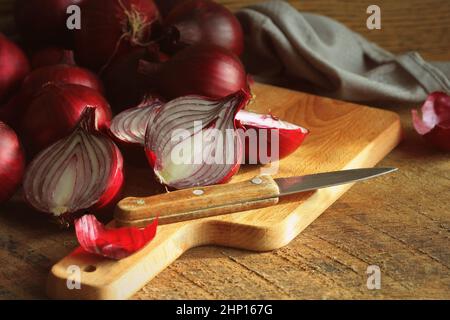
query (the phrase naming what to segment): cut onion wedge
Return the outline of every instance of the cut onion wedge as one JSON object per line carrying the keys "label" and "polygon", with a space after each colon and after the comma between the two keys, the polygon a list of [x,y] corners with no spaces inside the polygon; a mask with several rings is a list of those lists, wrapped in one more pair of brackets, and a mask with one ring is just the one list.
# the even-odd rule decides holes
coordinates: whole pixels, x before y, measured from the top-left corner
{"label": "cut onion wedge", "polygon": [[236,120],[239,125],[245,132],[245,136],[241,139],[245,146],[245,164],[265,164],[280,160],[296,151],[300,146],[309,133],[309,130],[302,127],[279,119],[271,114],[265,115],[242,110],[236,115]]}
{"label": "cut onion wedge", "polygon": [[145,133],[149,119],[154,111],[162,106],[163,102],[159,98],[148,97],[140,105],[134,108],[127,109],[114,117],[110,127],[110,131],[114,138],[122,144],[127,145],[143,146],[145,141]]}
{"label": "cut onion wedge", "polygon": [[83,113],[78,125],[70,135],[58,141],[40,153],[31,163],[27,169],[24,180],[24,189],[25,197],[29,204],[39,211],[49,214],[64,227],[71,224],[78,214],[83,213],[87,210],[96,210],[104,208],[115,200],[121,189],[123,182],[123,161],[121,153],[115,144],[107,137],[98,132],[96,122],[96,115],[95,108],[87,107]]}
{"label": "cut onion wedge", "polygon": [[156,234],[158,223],[157,219],[151,224],[143,229],[139,229],[135,227],[128,227],[113,229],[109,229],[99,222],[94,215],[85,215],[76,221],[75,226],[76,234],[78,241],[83,249],[88,252],[97,255],[116,260],[123,259],[140,250],[154,238]]}
{"label": "cut onion wedge", "polygon": [[413,125],[415,129],[425,140],[441,150],[450,151],[450,96],[442,92],[434,92],[428,96],[421,109],[422,117],[420,117],[418,110],[412,110],[412,115]]}
{"label": "cut onion wedge", "polygon": [[146,133],[145,146],[147,157],[157,177],[163,184],[176,189],[181,189],[196,186],[203,186],[227,182],[239,169],[242,158],[242,146],[239,136],[236,131],[235,120],[236,113],[247,105],[251,98],[250,94],[245,90],[241,90],[222,99],[214,99],[197,96],[184,96],[171,101],[161,107],[154,117],[149,121]]}

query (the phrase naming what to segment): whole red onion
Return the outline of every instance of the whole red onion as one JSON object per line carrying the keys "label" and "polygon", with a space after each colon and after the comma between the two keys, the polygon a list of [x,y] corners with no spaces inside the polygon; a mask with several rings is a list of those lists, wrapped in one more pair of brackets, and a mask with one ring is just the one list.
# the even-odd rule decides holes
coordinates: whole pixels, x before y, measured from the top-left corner
{"label": "whole red onion", "polygon": [[26,112],[31,101],[36,93],[45,85],[49,83],[66,84],[75,84],[91,88],[103,94],[103,87],[101,82],[96,75],[86,69],[78,67],[74,65],[59,64],[44,67],[36,69],[25,78],[17,95],[11,99],[5,107],[5,113],[7,113],[7,117],[6,119],[10,125],[16,128]]}
{"label": "whole red onion", "polygon": [[141,61],[140,71],[148,75],[149,79],[158,90],[165,98],[170,99],[192,94],[200,95],[212,98],[222,98],[243,89],[248,87],[245,69],[238,57],[231,52],[219,46],[208,44],[198,44],[187,48],[178,53],[165,63],[158,65]]}
{"label": "whole red onion", "polygon": [[138,68],[140,60],[159,62],[168,60],[166,56],[155,49],[143,48],[134,48],[132,51],[117,59],[105,72],[103,78],[106,90],[107,98],[115,112],[119,112],[131,107],[135,106],[141,102],[145,96],[149,94],[149,84],[145,75],[139,73]]}
{"label": "whole red onion", "polygon": [[21,122],[21,133],[24,137],[25,146],[34,152],[39,151],[70,133],[75,127],[80,119],[82,113],[86,107],[91,107],[95,108],[97,117],[97,125],[100,130],[106,130],[109,126],[112,117],[112,113],[108,103],[101,95],[98,91],[84,86],[71,84],[61,84],[49,83],[42,88],[36,95],[31,102]]}
{"label": "whole red onion", "polygon": [[0,120],[0,203],[9,200],[20,184],[24,173],[25,159],[23,151],[19,140],[16,134],[12,129],[2,122]]}
{"label": "whole red onion", "polygon": [[74,54],[72,50],[68,50],[60,47],[55,47],[51,46],[53,47],[49,47],[36,51],[32,56],[31,61],[32,69],[37,69],[41,67],[63,64],[72,65],[76,65],[74,58]]}
{"label": "whole red onion", "polygon": [[26,76],[30,69],[28,60],[22,50],[15,44],[9,40],[2,34],[0,32],[0,103],[4,102],[9,97],[13,91],[19,87],[24,77]]}
{"label": "whole red onion", "polygon": [[34,47],[40,47],[44,44],[58,44],[71,46],[74,32],[68,29],[66,24],[69,17],[67,13],[67,8],[71,5],[79,5],[86,0],[16,0],[15,5],[15,20],[20,34],[25,41],[30,45]]}
{"label": "whole red onion", "polygon": [[222,5],[210,0],[189,0],[176,5],[170,12],[164,21],[165,39],[162,43],[163,48],[169,52],[175,52],[193,44],[202,43],[215,44],[231,51],[239,56],[243,51],[244,46],[243,33],[240,23],[234,15],[227,8]]}
{"label": "whole red onion", "polygon": [[147,45],[150,39],[152,24],[159,19],[159,13],[157,8],[152,0],[97,0],[93,1],[86,1],[82,7],[83,16],[81,29],[75,35],[76,59],[83,65],[98,70],[105,68],[115,59],[120,56],[129,51],[134,47],[142,47]]}
{"label": "whole red onion", "polygon": [[162,17],[166,17],[173,8],[182,3],[187,1],[189,0],[155,0],[155,2],[162,16]]}

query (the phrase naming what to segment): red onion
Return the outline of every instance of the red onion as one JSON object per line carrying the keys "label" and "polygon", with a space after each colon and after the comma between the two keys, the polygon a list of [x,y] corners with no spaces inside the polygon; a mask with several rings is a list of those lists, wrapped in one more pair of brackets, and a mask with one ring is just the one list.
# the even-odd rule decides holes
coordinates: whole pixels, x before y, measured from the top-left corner
{"label": "red onion", "polygon": [[33,151],[39,151],[70,133],[76,126],[84,109],[88,106],[96,108],[98,127],[101,131],[108,128],[112,117],[112,113],[108,104],[104,98],[95,90],[84,86],[69,84],[59,84],[49,83],[42,88],[36,95],[30,104],[21,122],[21,131],[28,147]]}
{"label": "red onion", "polygon": [[134,227],[128,227],[113,229],[108,229],[102,224],[92,215],[86,215],[75,221],[75,226],[77,238],[82,248],[86,251],[93,254],[116,260],[119,260],[127,257],[143,248],[146,245],[155,237],[159,220],[155,219],[153,223],[142,229]]}
{"label": "red onion", "polygon": [[74,54],[72,50],[68,50],[60,47],[49,47],[39,50],[32,55],[31,64],[33,69],[37,69],[42,67],[56,65],[61,64],[72,65],[76,65],[74,58]]}
{"label": "red onion", "polygon": [[24,180],[24,188],[25,198],[32,207],[41,212],[51,214],[54,219],[64,225],[70,224],[77,215],[88,210],[98,210],[103,208],[115,201],[121,189],[123,182],[123,161],[121,153],[114,143],[107,137],[101,134],[96,127],[96,117],[97,111],[89,106],[83,113],[78,124],[70,135],[56,142],[40,153],[31,163],[27,169]]}
{"label": "red onion", "polygon": [[89,70],[72,65],[62,64],[47,66],[35,70],[27,76],[23,82],[20,94],[24,95],[28,97],[34,94],[46,84],[50,83],[71,84],[84,86],[95,90],[101,93],[103,92],[103,87],[101,82],[96,75],[89,71]]}
{"label": "red onion", "polygon": [[239,56],[243,51],[244,44],[242,27],[236,17],[226,8],[222,5],[209,0],[190,0],[179,4],[172,9],[164,21],[164,34],[162,44],[163,48],[169,52],[175,52],[188,46],[199,43],[214,44],[229,50]]}
{"label": "red onion", "polygon": [[145,158],[144,148],[145,136],[148,121],[153,117],[155,112],[162,106],[161,100],[152,97],[148,97],[137,107],[128,109],[115,116],[111,122],[110,133],[115,141],[117,142],[125,156],[126,162],[136,167],[145,167],[149,165]]}
{"label": "red onion", "polygon": [[25,114],[27,109],[35,94],[45,85],[49,83],[70,84],[74,84],[88,87],[100,92],[101,94],[103,91],[103,87],[96,75],[87,70],[73,65],[60,64],[40,68],[35,70],[26,77],[17,96],[12,99],[8,104],[7,108],[9,113],[9,122],[12,126],[16,127]]}
{"label": "red onion", "polygon": [[236,115],[236,120],[245,131],[245,138],[243,135],[241,139],[245,144],[246,164],[265,164],[279,160],[291,154],[298,149],[306,137],[310,132],[306,129],[285,121],[280,120],[272,115],[264,115],[242,110]]}
{"label": "red onion", "polygon": [[148,75],[149,79],[158,90],[165,98],[170,99],[192,94],[215,98],[223,98],[235,92],[248,87],[246,73],[244,67],[238,58],[228,50],[214,45],[208,45],[200,44],[184,49],[167,62],[159,65],[141,61],[140,71]]}
{"label": "red onion", "polygon": [[4,102],[20,85],[24,77],[26,76],[30,69],[28,60],[22,50],[12,42],[7,39],[4,35],[0,33],[0,103]]}
{"label": "red onion", "polygon": [[12,129],[2,122],[0,122],[0,196],[0,204],[10,199],[21,183],[24,171],[25,159],[23,151],[18,137]]}
{"label": "red onion", "polygon": [[196,186],[203,186],[227,182],[239,169],[242,157],[242,146],[237,134],[234,120],[237,112],[249,102],[250,96],[247,91],[241,90],[220,100],[195,96],[186,96],[173,100],[162,106],[154,116],[149,120],[146,133],[145,146],[147,157],[158,179],[164,184],[175,189],[179,189]]}
{"label": "red onion", "polygon": [[134,48],[131,52],[117,59],[105,72],[103,79],[105,84],[108,99],[114,111],[119,112],[132,106],[135,106],[143,100],[144,96],[149,93],[149,84],[146,76],[138,72],[139,61],[142,60],[156,62],[162,62],[168,59],[164,54],[160,53],[158,49],[140,48]]}
{"label": "red onion", "polygon": [[116,58],[125,53],[130,51],[133,47],[143,47],[149,42],[151,33],[151,26],[159,17],[158,9],[152,0],[97,0],[93,1],[86,1],[82,8],[83,17],[81,29],[76,34],[75,38],[77,59],[81,64],[97,70],[107,67]]}
{"label": "red onion", "polygon": [[450,96],[442,92],[435,92],[430,94],[421,109],[422,115],[421,119],[417,110],[412,110],[413,124],[416,131],[425,138],[424,139],[439,149],[446,151],[450,151]]}
{"label": "red onion", "polygon": [[163,17],[166,17],[171,10],[176,6],[184,2],[189,1],[187,0],[155,0],[155,2],[160,12]]}
{"label": "red onion", "polygon": [[151,97],[143,101],[138,107],[128,109],[115,116],[111,122],[110,131],[116,141],[123,145],[132,145],[141,147],[144,146],[145,140],[145,134],[148,122],[153,112],[159,109],[163,104],[159,99]]}
{"label": "red onion", "polygon": [[56,44],[71,45],[73,32],[67,28],[67,20],[69,16],[66,9],[71,5],[79,5],[85,0],[16,0],[15,5],[15,20],[20,34],[30,46],[42,46],[42,44]]}

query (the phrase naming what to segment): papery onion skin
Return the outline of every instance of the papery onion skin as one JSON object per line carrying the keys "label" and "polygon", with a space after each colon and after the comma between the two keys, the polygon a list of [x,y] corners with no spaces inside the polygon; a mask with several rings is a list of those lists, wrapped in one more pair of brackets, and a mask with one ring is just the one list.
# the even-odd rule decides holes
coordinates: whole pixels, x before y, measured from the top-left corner
{"label": "papery onion skin", "polygon": [[43,67],[61,64],[76,65],[74,58],[74,54],[72,50],[68,50],[64,48],[51,46],[37,51],[32,55],[31,61],[32,69],[37,69]]}
{"label": "papery onion skin", "polygon": [[423,136],[425,140],[439,149],[445,151],[450,151],[450,96],[443,92],[433,92],[428,97],[421,108],[422,116],[421,118],[417,110],[412,110],[413,126],[418,133]]}
{"label": "papery onion skin", "polygon": [[[288,156],[297,150],[302,144],[305,139],[309,134],[309,130],[299,126],[281,120],[271,114],[266,115],[254,113],[249,111],[241,110],[236,117],[236,121],[239,127],[246,132],[253,130],[258,141],[252,143],[247,139],[243,139],[245,144],[246,164],[265,164],[280,160]],[[278,148],[276,156],[272,154],[272,134],[276,135],[277,139]],[[266,130],[266,134],[261,134],[262,130]],[[267,140],[262,141],[263,137]]]}
{"label": "papery onion skin", "polygon": [[167,33],[168,41],[162,43],[164,49],[171,53],[179,51],[188,46],[201,43],[217,45],[229,50],[238,56],[242,54],[244,46],[244,40],[242,28],[236,17],[224,6],[213,1],[207,0],[189,0],[175,6],[164,20],[164,26]]}
{"label": "papery onion skin", "polygon": [[80,119],[80,117],[86,107],[92,107],[96,109],[98,125],[99,130],[107,130],[112,118],[112,112],[108,103],[101,95],[98,91],[84,86],[71,84],[59,84],[49,83],[42,88],[35,96],[29,106],[21,122],[20,131],[24,138],[25,146],[33,152],[39,151],[70,133],[76,126]]}
{"label": "papery onion skin", "polygon": [[240,90],[248,88],[245,69],[238,57],[231,52],[221,47],[213,45],[200,44],[186,48],[161,65],[151,65],[145,62],[141,64],[141,72],[147,73],[160,93],[168,100],[188,95],[197,95],[214,98],[223,98]]}
{"label": "papery onion skin", "polygon": [[116,260],[120,260],[125,258],[140,250],[152,240],[156,235],[158,223],[157,219],[150,225],[142,229],[134,227],[127,227],[114,229],[106,227],[98,221],[94,215],[85,215],[75,222],[76,235],[81,247],[87,252],[104,257]]}
{"label": "papery onion skin", "polygon": [[36,156],[26,170],[24,181],[24,190],[25,198],[32,207],[41,212],[51,215],[52,219],[67,228],[77,216],[88,210],[97,212],[112,204],[118,199],[124,180],[122,155],[117,147],[107,136],[100,133],[95,126],[96,108],[87,107],[83,113],[77,126],[71,134],[51,145]]}
{"label": "papery onion skin", "polygon": [[10,199],[21,183],[24,172],[25,164],[25,156],[19,139],[15,132],[8,126],[4,123],[0,121],[0,204]]}
{"label": "papery onion skin", "polygon": [[[227,182],[240,168],[242,156],[242,144],[236,131],[235,117],[237,112],[242,109],[249,103],[251,96],[247,90],[241,90],[222,99],[215,99],[192,95],[175,99],[162,106],[154,116],[149,120],[146,133],[145,148],[148,160],[160,182],[171,188],[180,189],[197,186],[204,186]],[[190,148],[188,154],[191,160],[196,161],[192,157],[196,154],[201,156],[200,162],[191,162],[179,164],[173,160],[174,150],[182,145]],[[181,130],[189,135],[181,141],[173,141],[173,134]],[[208,137],[213,134],[213,130],[219,130],[218,133],[222,134],[222,140],[209,141]],[[196,141],[197,136],[202,140],[202,148],[198,150],[190,144]],[[230,141],[226,135],[230,129],[232,136]],[[205,160],[204,155],[209,156],[208,160],[213,160],[210,164]],[[219,162],[215,161],[217,154],[220,158]],[[200,121],[200,127],[196,126]],[[177,150],[175,155],[179,155]]]}
{"label": "papery onion skin", "polygon": [[33,47],[39,47],[46,44],[58,44],[67,46],[71,46],[74,32],[68,29],[66,24],[68,16],[67,9],[70,5],[80,5],[86,0],[16,0],[14,11],[16,24],[20,34],[27,44]]}
{"label": "papery onion skin", "polygon": [[15,44],[9,40],[2,34],[0,32],[0,103],[5,102],[20,85],[24,77],[26,76],[30,69],[29,62],[23,51]]}
{"label": "papery onion skin", "polygon": [[82,7],[83,16],[81,29],[77,32],[75,37],[76,57],[80,64],[89,68],[102,71],[112,63],[115,59],[128,52],[134,47],[143,47],[147,45],[150,40],[152,24],[159,20],[159,13],[157,8],[152,0],[96,0],[94,1],[86,1]]}

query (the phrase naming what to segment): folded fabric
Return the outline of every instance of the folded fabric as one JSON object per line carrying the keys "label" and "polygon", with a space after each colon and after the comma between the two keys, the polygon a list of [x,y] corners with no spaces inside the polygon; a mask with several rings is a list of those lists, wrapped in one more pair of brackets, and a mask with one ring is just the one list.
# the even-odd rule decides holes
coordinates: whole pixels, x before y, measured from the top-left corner
{"label": "folded fabric", "polygon": [[429,92],[438,91],[450,92],[450,62],[436,63],[428,63],[416,52],[395,55],[368,41],[360,35],[350,30],[340,23],[327,17],[314,14],[299,12],[285,1],[270,1],[245,8],[237,12],[237,16],[243,26],[246,44],[246,52],[243,59],[249,72],[257,81],[299,89],[308,89],[320,94],[346,100],[362,102],[402,102],[407,103],[424,101]]}

